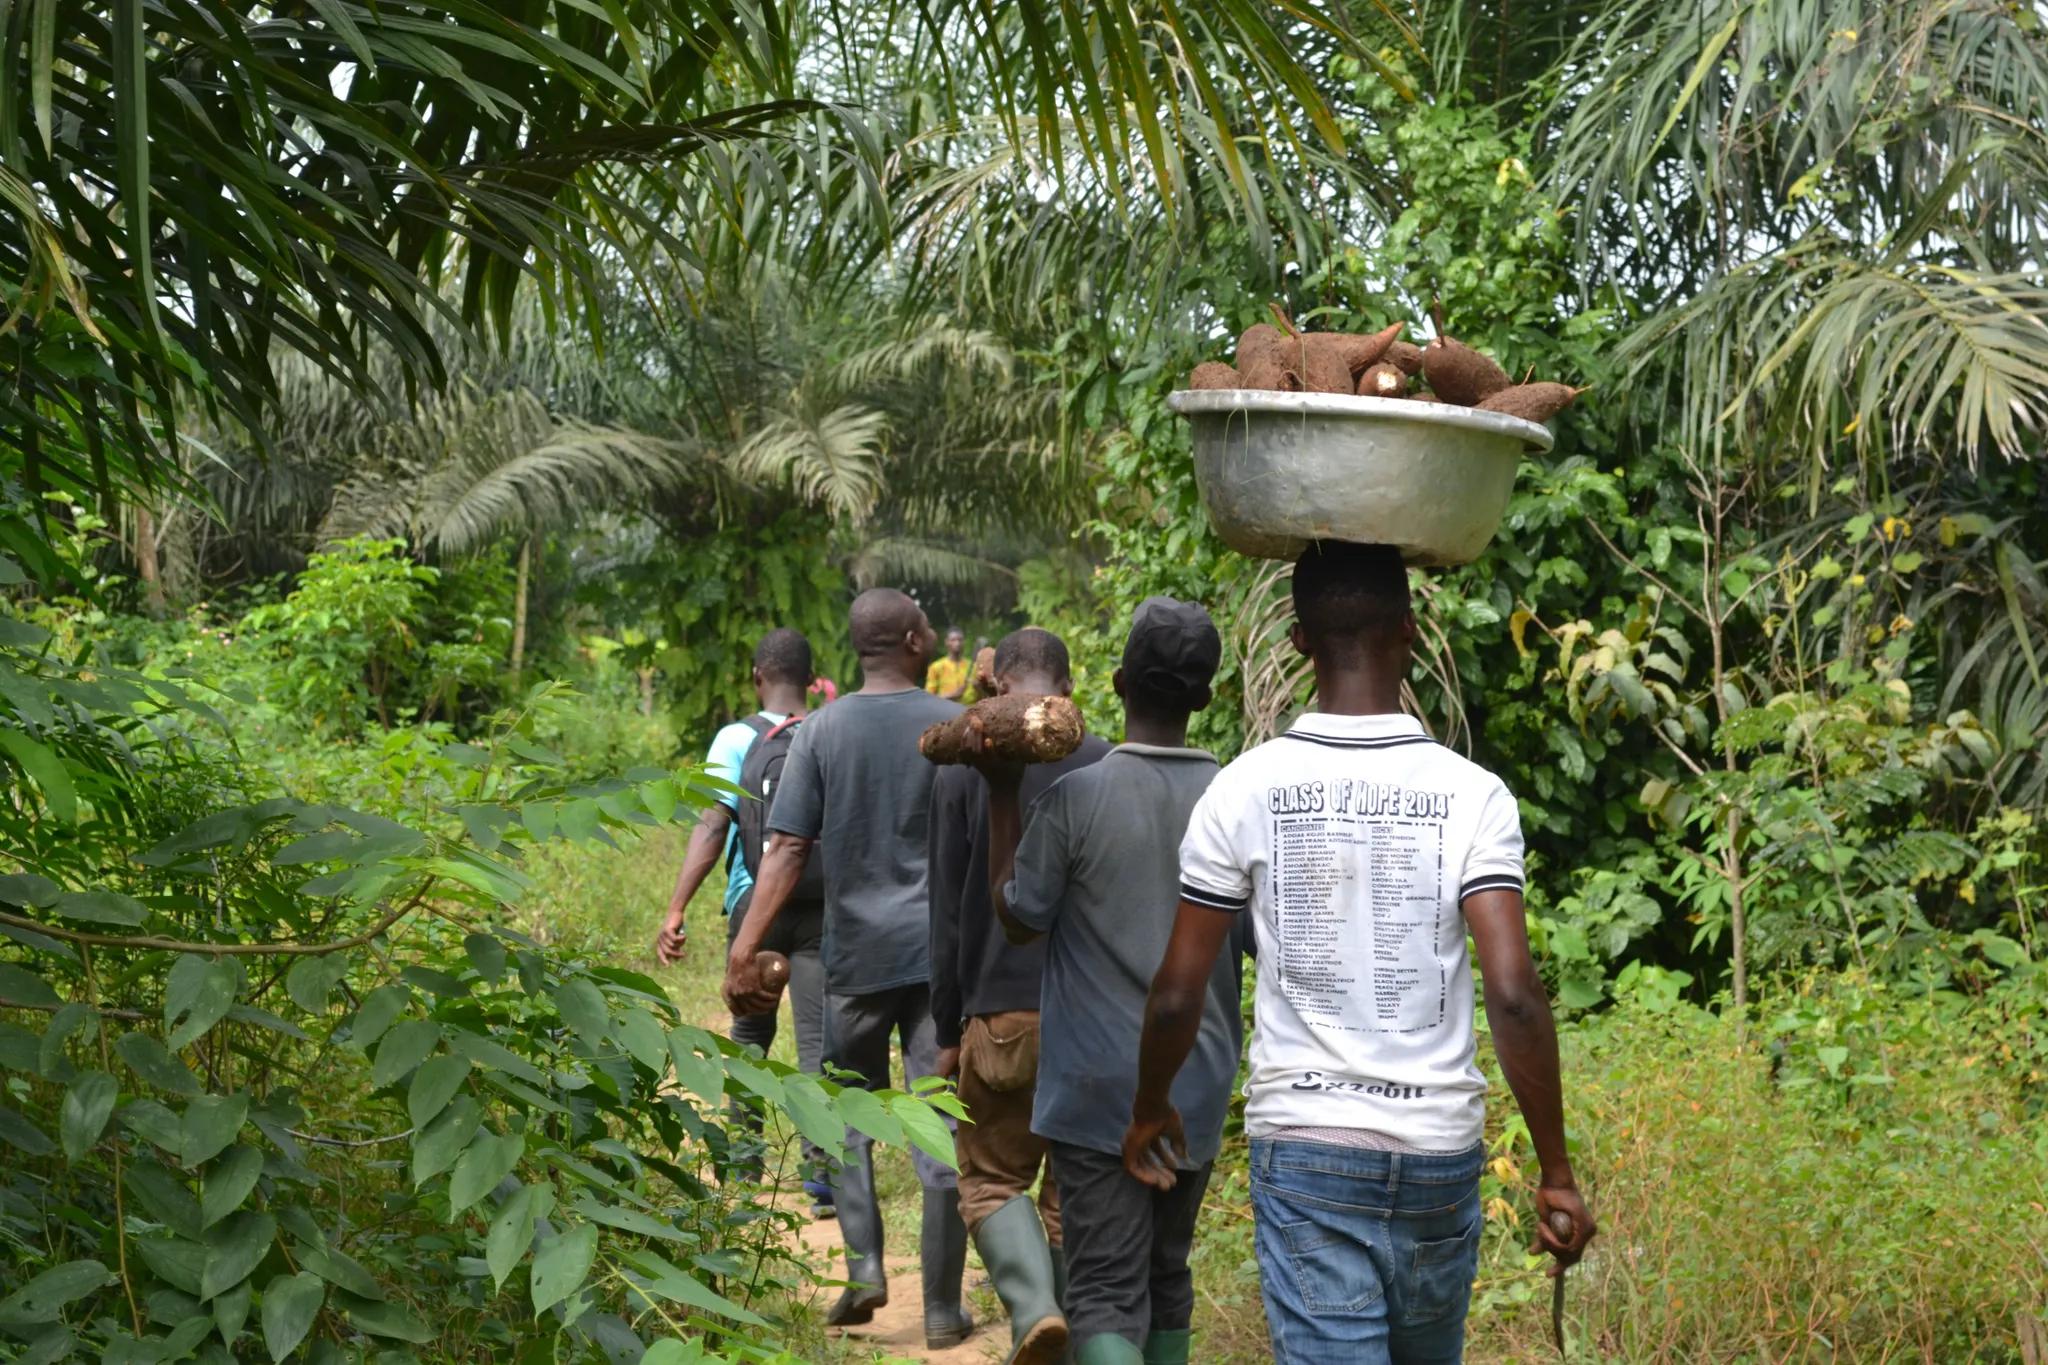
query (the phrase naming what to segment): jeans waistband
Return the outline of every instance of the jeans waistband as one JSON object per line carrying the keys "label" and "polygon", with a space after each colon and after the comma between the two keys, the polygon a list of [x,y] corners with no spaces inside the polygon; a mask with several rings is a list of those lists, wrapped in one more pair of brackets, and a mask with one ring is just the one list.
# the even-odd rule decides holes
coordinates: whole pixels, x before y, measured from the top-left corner
{"label": "jeans waistband", "polygon": [[1254,1138],[1251,1142],[1251,1167],[1254,1178],[1269,1178],[1275,1170],[1297,1170],[1385,1183],[1391,1192],[1405,1185],[1462,1185],[1476,1179],[1483,1166],[1485,1150],[1483,1141],[1462,1152],[1421,1154],[1382,1151],[1284,1139]]}

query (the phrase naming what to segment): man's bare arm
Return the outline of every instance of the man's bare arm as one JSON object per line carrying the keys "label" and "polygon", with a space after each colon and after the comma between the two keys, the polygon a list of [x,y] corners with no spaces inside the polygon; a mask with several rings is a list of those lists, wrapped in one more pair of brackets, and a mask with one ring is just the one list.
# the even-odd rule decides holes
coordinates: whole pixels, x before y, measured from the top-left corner
{"label": "man's bare arm", "polygon": [[685,920],[687,907],[722,856],[733,817],[729,807],[715,802],[703,812],[688,839],[678,878],[657,937],[656,950],[658,960],[664,965],[671,965],[683,956],[687,938]]}
{"label": "man's bare arm", "polygon": [[1009,943],[1023,945],[1042,937],[1042,933],[1012,916],[1005,892],[1014,875],[1016,855],[1022,839],[1023,819],[1021,792],[1021,766],[1011,767],[992,763],[981,766],[988,783],[989,857],[990,899]]}
{"label": "man's bare arm", "polygon": [[[1577,1261],[1597,1228],[1577,1188],[1565,1140],[1558,1043],[1553,1013],[1528,945],[1523,897],[1518,890],[1501,889],[1478,892],[1463,901],[1463,911],[1476,947],[1483,984],[1486,1013],[1501,1066],[1536,1149],[1540,1171],[1536,1226],[1542,1248],[1558,1260],[1553,1272]],[[1559,1209],[1571,1216],[1574,1232],[1570,1240],[1558,1238],[1548,1227],[1549,1214]]]}
{"label": "man's bare arm", "polygon": [[754,958],[799,881],[814,847],[815,840],[777,832],[770,834],[746,914],[730,950],[724,985],[724,997],[737,1014],[760,1012],[774,1006],[776,993],[759,993]]}
{"label": "man's bare arm", "polygon": [[1219,952],[1235,924],[1235,914],[1180,901],[1173,932],[1149,993],[1139,1049],[1138,1085],[1123,1146],[1126,1170],[1133,1178],[1162,1189],[1173,1187],[1173,1170],[1163,1163],[1155,1147],[1163,1140],[1176,1158],[1185,1154],[1185,1139],[1170,1098],[1172,1084],[1198,1039],[1210,976]]}

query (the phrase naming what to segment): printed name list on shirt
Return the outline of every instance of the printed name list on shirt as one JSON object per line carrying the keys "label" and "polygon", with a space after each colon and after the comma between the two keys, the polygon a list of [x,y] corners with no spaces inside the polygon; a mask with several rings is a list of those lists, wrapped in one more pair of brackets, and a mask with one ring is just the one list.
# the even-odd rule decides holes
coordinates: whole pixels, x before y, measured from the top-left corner
{"label": "printed name list on shirt", "polygon": [[1451,812],[1451,793],[1339,778],[1270,787],[1266,799],[1272,821],[1271,888],[1281,947],[1280,981],[1287,1000],[1305,1021],[1353,1033],[1406,1033],[1433,1030],[1443,1023],[1447,1003],[1449,966],[1440,952],[1450,900],[1445,894],[1445,825]]}

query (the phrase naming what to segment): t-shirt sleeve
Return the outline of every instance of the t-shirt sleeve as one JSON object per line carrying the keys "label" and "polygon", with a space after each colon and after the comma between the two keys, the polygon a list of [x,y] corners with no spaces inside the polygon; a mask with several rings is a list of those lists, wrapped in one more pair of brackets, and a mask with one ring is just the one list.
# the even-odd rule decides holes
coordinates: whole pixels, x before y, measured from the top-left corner
{"label": "t-shirt sleeve", "polygon": [[800,726],[786,756],[768,819],[768,830],[807,839],[817,839],[822,828],[824,809],[824,785],[818,750],[819,731],[813,721]]}
{"label": "t-shirt sleeve", "polygon": [[[714,738],[707,753],[706,775],[738,786],[745,757],[756,737],[755,731],[745,723],[737,722],[721,729]],[[717,796],[718,802],[737,812],[739,796],[730,792],[720,792]]]}
{"label": "t-shirt sleeve", "polygon": [[1250,859],[1246,852],[1240,799],[1234,795],[1235,784],[1222,777],[1212,782],[1194,809],[1180,848],[1181,898],[1191,903],[1222,911],[1241,911],[1249,907],[1253,887]]}
{"label": "t-shirt sleeve", "polygon": [[1024,829],[1005,896],[1012,917],[1038,932],[1049,932],[1064,902],[1071,865],[1069,790],[1065,781],[1055,783],[1032,804],[1026,814]]}
{"label": "t-shirt sleeve", "polygon": [[1460,883],[1459,901],[1483,891],[1502,890],[1522,891],[1524,886],[1523,866],[1524,846],[1517,803],[1504,784],[1496,783],[1484,801],[1473,841],[1467,853]]}
{"label": "t-shirt sleeve", "polygon": [[930,1005],[940,1047],[957,1046],[961,1040],[963,997],[959,966],[960,924],[965,884],[972,844],[967,822],[967,784],[954,774],[967,775],[967,769],[947,768],[934,781],[928,836],[929,865],[928,896],[930,927]]}

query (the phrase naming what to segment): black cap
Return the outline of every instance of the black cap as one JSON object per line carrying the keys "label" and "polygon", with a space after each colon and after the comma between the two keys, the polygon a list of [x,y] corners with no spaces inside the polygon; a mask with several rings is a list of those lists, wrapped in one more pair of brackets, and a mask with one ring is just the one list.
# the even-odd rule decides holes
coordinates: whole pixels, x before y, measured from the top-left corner
{"label": "black cap", "polygon": [[1207,611],[1199,605],[1157,595],[1142,602],[1136,610],[1121,661],[1126,683],[1162,702],[1183,704],[1195,710],[1207,704],[1210,685],[1221,661],[1221,638]]}

